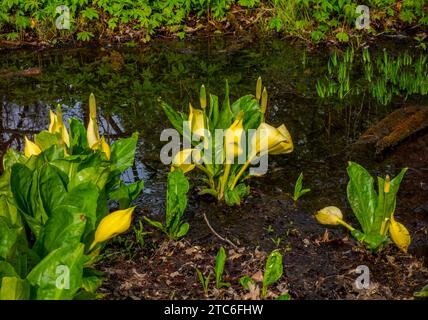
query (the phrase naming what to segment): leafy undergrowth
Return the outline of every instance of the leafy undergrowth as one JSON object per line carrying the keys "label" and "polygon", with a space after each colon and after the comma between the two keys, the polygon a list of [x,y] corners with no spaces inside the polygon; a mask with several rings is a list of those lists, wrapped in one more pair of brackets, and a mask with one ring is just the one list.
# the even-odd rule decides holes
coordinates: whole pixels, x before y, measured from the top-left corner
{"label": "leafy undergrowth", "polygon": [[[65,0],[60,2],[53,0],[37,1],[15,0],[5,0],[0,5],[0,38],[9,44],[35,41],[39,43],[55,45],[60,43],[77,41],[82,43],[95,40],[106,40],[110,42],[139,41],[146,42],[157,36],[173,36],[182,39],[194,33],[234,33],[245,32],[250,34],[256,29],[263,32],[277,32],[310,42],[348,42],[362,37],[375,35],[381,33],[395,33],[406,30],[419,41],[423,41],[427,36],[423,31],[428,23],[427,6],[424,0],[397,0],[365,1],[368,11],[357,9],[357,2],[350,0],[331,1],[327,0],[277,0],[273,1],[251,0],[197,1],[189,0],[147,1],[148,0],[128,1],[124,0],[106,1]],[[361,30],[355,27],[357,20],[364,24],[370,18],[370,26]]]}

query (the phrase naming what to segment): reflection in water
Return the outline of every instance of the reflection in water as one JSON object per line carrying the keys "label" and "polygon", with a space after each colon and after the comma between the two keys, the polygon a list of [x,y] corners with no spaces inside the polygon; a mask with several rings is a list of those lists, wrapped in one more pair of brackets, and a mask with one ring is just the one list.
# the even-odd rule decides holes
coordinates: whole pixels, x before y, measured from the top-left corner
{"label": "reflection in water", "polygon": [[[158,103],[163,99],[179,110],[186,108],[190,100],[195,103],[200,85],[205,83],[207,92],[222,96],[225,78],[229,81],[232,100],[254,90],[257,77],[262,76],[269,93],[269,105],[268,122],[276,125],[285,122],[295,140],[295,152],[288,158],[271,159],[271,170],[265,178],[253,182],[259,188],[290,190],[299,173],[304,170],[306,184],[310,185],[313,192],[307,195],[309,210],[324,206],[325,201],[344,203],[345,168],[348,157],[347,148],[370,124],[383,117],[395,103],[403,103],[401,97],[384,106],[366,95],[354,94],[341,99],[334,98],[320,99],[316,89],[320,79],[325,79],[329,74],[329,52],[309,52],[279,40],[265,40],[258,43],[246,43],[242,40],[222,38],[218,40],[173,41],[153,42],[147,47],[139,49],[118,48],[114,49],[95,48],[41,51],[16,51],[12,54],[3,54],[0,58],[0,70],[20,70],[32,67],[40,67],[43,73],[36,77],[0,77],[1,117],[0,126],[0,157],[7,148],[11,146],[22,149],[21,138],[48,126],[48,111],[58,103],[62,105],[65,118],[74,117],[85,119],[89,95],[92,91],[96,96],[99,113],[100,130],[110,139],[139,130],[140,138],[135,166],[124,175],[127,180],[145,179],[146,185],[141,203],[155,211],[162,212],[167,168],[159,162],[159,151],[163,144],[159,141],[160,131],[170,126]],[[353,82],[347,84],[351,88],[365,77],[364,70],[351,69]],[[362,164],[373,170],[380,168],[385,172],[385,165],[371,162],[369,157],[361,159]],[[377,53],[383,55],[382,49],[374,47],[371,52],[373,62]],[[398,48],[389,48],[391,53],[402,50]],[[396,170],[392,163],[390,170]]]}

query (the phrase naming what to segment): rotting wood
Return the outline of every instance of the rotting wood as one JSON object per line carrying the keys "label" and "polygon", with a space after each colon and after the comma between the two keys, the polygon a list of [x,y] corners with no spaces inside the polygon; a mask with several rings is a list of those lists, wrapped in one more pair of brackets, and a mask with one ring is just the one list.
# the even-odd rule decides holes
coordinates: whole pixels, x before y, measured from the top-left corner
{"label": "rotting wood", "polygon": [[374,145],[377,154],[380,154],[385,150],[394,146],[410,136],[428,127],[428,106],[409,106],[394,111],[379,122],[372,126],[362,134],[354,146],[369,145]]}

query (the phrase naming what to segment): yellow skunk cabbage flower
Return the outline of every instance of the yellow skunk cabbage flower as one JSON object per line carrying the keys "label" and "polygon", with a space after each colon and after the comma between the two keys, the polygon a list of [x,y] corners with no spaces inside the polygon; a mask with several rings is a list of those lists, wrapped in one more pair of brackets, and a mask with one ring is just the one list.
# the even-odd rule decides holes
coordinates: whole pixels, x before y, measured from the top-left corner
{"label": "yellow skunk cabbage flower", "polygon": [[340,209],[334,206],[328,206],[318,211],[315,217],[320,224],[327,225],[339,225],[341,220],[344,218]]}
{"label": "yellow skunk cabbage flower", "polygon": [[252,142],[252,150],[253,154],[263,153],[268,152],[274,154],[278,154],[291,153],[294,147],[292,141],[291,136],[285,126],[286,125],[281,125],[280,127],[276,128],[266,123],[261,123],[256,133],[253,137]]}
{"label": "yellow skunk cabbage flower", "polygon": [[92,118],[89,118],[89,121],[87,129],[87,141],[90,148],[97,151],[100,140],[99,132],[98,132],[96,124]]}
{"label": "yellow skunk cabbage flower", "polygon": [[389,193],[390,189],[390,179],[389,175],[387,175],[385,180],[384,189],[384,193]]}
{"label": "yellow skunk cabbage flower", "polygon": [[395,220],[393,215],[392,214],[390,221],[390,223],[389,232],[392,240],[396,245],[399,249],[406,253],[410,244],[411,240],[410,234],[409,233],[405,226]]}
{"label": "yellow skunk cabbage flower", "polygon": [[191,104],[189,104],[190,111],[188,120],[190,123],[191,128],[190,128],[192,133],[198,138],[203,136],[205,127],[204,120],[204,115],[203,111],[199,109],[193,108]]}
{"label": "yellow skunk cabbage flower", "polygon": [[206,94],[205,86],[203,85],[202,84],[200,91],[200,104],[202,109],[205,109],[207,105],[207,101]]}
{"label": "yellow skunk cabbage flower", "polygon": [[57,117],[53,111],[51,109],[50,112],[50,123],[48,131],[51,133],[56,133],[57,131]]}
{"label": "yellow skunk cabbage flower", "polygon": [[189,172],[195,168],[195,163],[198,163],[201,159],[200,151],[196,149],[187,148],[180,151],[174,156],[171,169],[172,170],[179,168],[185,173]]}
{"label": "yellow skunk cabbage flower", "polygon": [[90,247],[89,251],[97,244],[108,240],[128,230],[131,224],[131,220],[133,211],[134,211],[135,207],[130,208],[116,211],[105,216],[100,222],[96,230],[94,240]]}
{"label": "yellow skunk cabbage flower", "polygon": [[106,141],[104,136],[102,136],[100,141],[101,143],[101,149],[103,153],[105,153],[106,156],[109,161],[111,156],[111,151],[110,147]]}
{"label": "yellow skunk cabbage flower", "polygon": [[268,96],[267,92],[266,87],[264,87],[261,98],[261,110],[264,114],[266,112],[267,108],[267,102]]}
{"label": "yellow skunk cabbage flower", "polygon": [[259,75],[256,85],[256,100],[259,102],[261,98],[262,92],[262,79]]}
{"label": "yellow skunk cabbage flower", "polygon": [[58,133],[60,133],[61,139],[66,145],[68,148],[70,145],[70,141],[68,132],[63,122],[62,114],[62,110],[59,104],[57,107],[57,114],[55,114],[51,109],[50,112],[50,123],[48,131],[53,134]]}
{"label": "yellow skunk cabbage flower", "polygon": [[281,125],[281,126],[276,129],[280,132],[280,133],[285,139],[284,141],[280,142],[275,146],[270,149],[269,148],[269,153],[273,155],[288,153],[292,152],[294,148],[293,142],[290,134],[284,124]]}
{"label": "yellow skunk cabbage flower", "polygon": [[231,161],[234,157],[238,157],[243,153],[243,149],[241,143],[242,137],[244,133],[243,122],[243,114],[239,114],[230,127],[226,130],[225,135],[225,144],[226,158]]}
{"label": "yellow skunk cabbage flower", "polygon": [[31,157],[33,155],[37,156],[38,155],[42,152],[39,146],[27,138],[27,136],[25,136],[25,142],[24,153],[27,158]]}
{"label": "yellow skunk cabbage flower", "polygon": [[60,105],[58,105],[57,108],[56,123],[57,121],[57,131],[59,131],[60,132],[62,141],[66,144],[67,147],[71,146],[70,145],[70,141],[68,132],[63,122],[62,113],[62,111]]}
{"label": "yellow skunk cabbage flower", "polygon": [[90,94],[89,103],[89,121],[87,129],[87,139],[89,147],[94,150],[97,150],[100,142],[100,137],[97,123],[96,110],[96,102],[95,97],[93,93]]}

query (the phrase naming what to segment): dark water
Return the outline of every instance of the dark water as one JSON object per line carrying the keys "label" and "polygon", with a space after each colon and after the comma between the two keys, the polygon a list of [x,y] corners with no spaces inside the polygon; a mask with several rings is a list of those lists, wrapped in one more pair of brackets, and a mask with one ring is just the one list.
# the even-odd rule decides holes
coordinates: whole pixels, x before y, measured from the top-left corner
{"label": "dark water", "polygon": [[[66,118],[74,116],[85,119],[90,92],[95,93],[100,113],[101,128],[111,139],[138,131],[141,135],[136,166],[126,174],[128,180],[145,179],[146,187],[139,203],[146,214],[160,216],[164,209],[165,183],[168,169],[157,160],[162,143],[159,138],[161,131],[170,126],[160,107],[161,98],[181,111],[191,102],[197,101],[199,87],[204,82],[208,92],[223,96],[225,78],[229,81],[232,99],[254,91],[257,77],[262,76],[269,93],[268,122],[275,125],[286,124],[294,139],[295,150],[292,154],[272,157],[270,164],[271,169],[265,177],[252,179],[253,195],[241,208],[231,209],[216,205],[205,198],[200,199],[192,193],[186,218],[191,222],[190,238],[210,240],[200,214],[205,211],[210,214],[216,227],[243,243],[273,245],[264,229],[273,224],[278,236],[291,229],[296,220],[303,230],[316,233],[321,230],[310,215],[316,210],[327,205],[336,205],[346,209],[346,165],[348,160],[353,159],[366,166],[374,173],[396,175],[402,163],[387,158],[376,159],[372,153],[350,154],[350,146],[365,129],[405,102],[403,95],[396,95],[388,105],[381,105],[364,92],[341,99],[319,99],[315,90],[317,81],[326,78],[329,49],[310,50],[280,40],[270,39],[254,43],[241,39],[201,40],[182,42],[170,41],[152,42],[150,46],[143,48],[103,48],[63,49],[44,51],[0,51],[0,70],[9,70],[0,74],[1,121],[0,126],[0,157],[8,147],[22,148],[22,134],[31,134],[48,127],[48,110],[60,102]],[[291,203],[287,194],[292,192],[293,185],[300,172],[304,172],[304,185],[313,190],[304,196],[297,207]],[[407,45],[387,43],[370,46],[372,55],[381,54],[384,47],[393,56],[410,49]],[[38,66],[42,71],[41,75],[33,77],[17,77],[10,73]],[[352,86],[362,82],[364,72],[357,67],[352,70]],[[426,97],[410,95],[406,101],[426,104]],[[412,209],[416,210],[424,201],[422,192]],[[197,176],[192,174],[192,179],[197,185]],[[348,208],[349,221],[354,221]],[[411,55],[420,55],[415,51],[411,51]],[[290,215],[294,210],[301,214]],[[355,61],[360,56],[356,50]]]}

